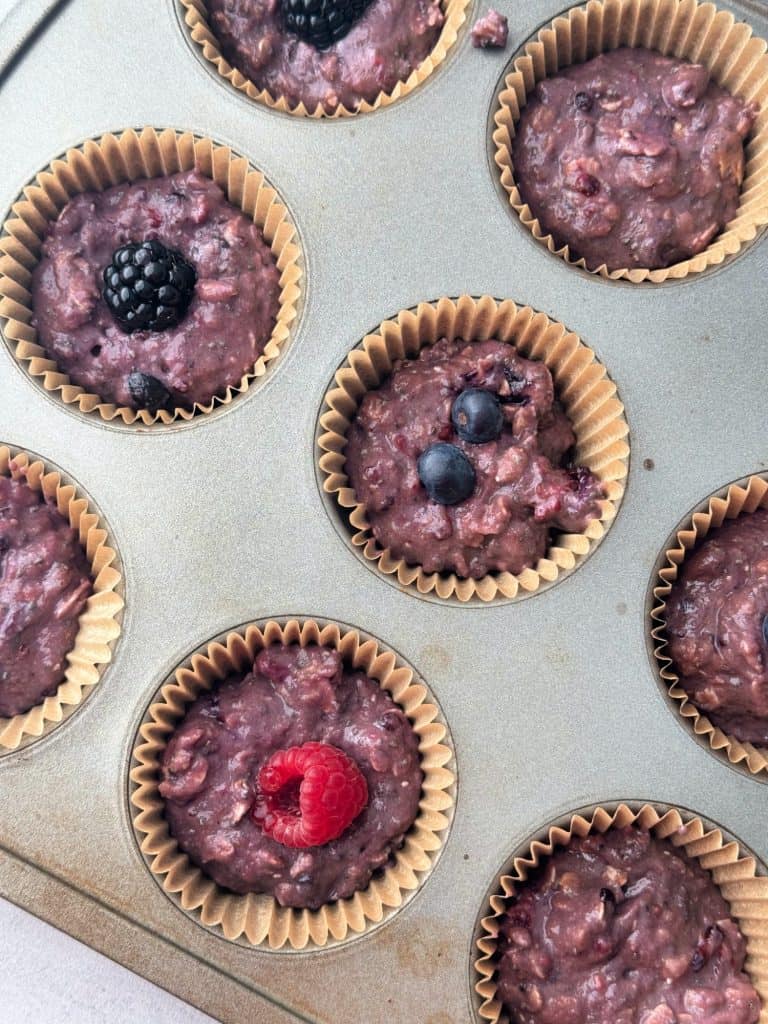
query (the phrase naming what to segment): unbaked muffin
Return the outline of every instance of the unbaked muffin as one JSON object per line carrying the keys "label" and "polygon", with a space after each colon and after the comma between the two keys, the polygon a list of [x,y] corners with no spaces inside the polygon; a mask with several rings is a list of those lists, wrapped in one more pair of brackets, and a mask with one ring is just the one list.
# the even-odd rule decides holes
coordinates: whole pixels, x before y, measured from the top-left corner
{"label": "unbaked muffin", "polygon": [[92,583],[87,558],[75,531],[58,511],[23,480],[0,475],[0,717],[10,718],[24,713],[55,691],[64,678],[67,654],[73,649],[79,629],[79,618],[92,591]]}
{"label": "unbaked muffin", "polygon": [[346,666],[337,650],[313,645],[304,648],[276,644],[261,650],[250,673],[229,679],[193,702],[170,738],[162,756],[160,789],[170,830],[182,850],[212,879],[229,891],[271,894],[282,906],[314,909],[365,888],[375,872],[385,868],[418,814],[422,782],[418,740],[404,712],[375,680]]}
{"label": "unbaked muffin", "polygon": [[751,514],[744,514],[711,532],[684,561],[665,605],[669,654],[681,685],[695,705],[726,733],[740,740],[768,748],[768,511],[760,509]]}
{"label": "unbaked muffin", "polygon": [[603,486],[588,469],[571,465],[568,458],[575,441],[573,427],[556,399],[551,372],[543,362],[524,359],[512,345],[494,340],[471,342],[442,340],[421,349],[418,358],[399,361],[383,385],[366,393],[349,429],[345,453],[347,473],[358,502],[363,505],[376,541],[395,556],[428,572],[452,572],[469,579],[495,572],[519,573],[546,554],[553,529],[580,533],[599,512]]}
{"label": "unbaked muffin", "polygon": [[521,197],[559,248],[567,244],[572,258],[583,258],[588,268],[663,268],[702,252],[736,214],[744,172],[744,144],[755,122],[757,109],[712,83],[706,67],[639,48],[623,48],[600,55],[583,64],[570,66],[538,83],[521,114],[513,144],[514,174]]}
{"label": "unbaked muffin", "polygon": [[267,91],[274,99],[285,98],[293,107],[302,102],[311,113],[319,107],[331,114],[340,106],[353,111],[364,101],[372,103],[381,92],[390,93],[400,81],[405,81],[430,53],[438,39],[445,18],[438,0],[324,0],[314,3],[303,0],[208,0],[211,27],[227,60],[259,88]]}
{"label": "unbaked muffin", "polygon": [[270,337],[279,308],[279,270],[258,226],[228,201],[219,185],[195,170],[169,176],[114,186],[101,193],[84,193],[73,197],[49,228],[32,282],[34,321],[41,346],[74,383],[107,402],[136,409],[191,408],[223,394],[253,368]]}
{"label": "unbaked muffin", "polygon": [[549,857],[528,881],[518,884],[502,919],[499,938],[498,995],[515,1024],[684,1024],[757,1024],[762,1002],[744,970],[747,943],[711,876],[671,844],[636,826],[576,838]]}

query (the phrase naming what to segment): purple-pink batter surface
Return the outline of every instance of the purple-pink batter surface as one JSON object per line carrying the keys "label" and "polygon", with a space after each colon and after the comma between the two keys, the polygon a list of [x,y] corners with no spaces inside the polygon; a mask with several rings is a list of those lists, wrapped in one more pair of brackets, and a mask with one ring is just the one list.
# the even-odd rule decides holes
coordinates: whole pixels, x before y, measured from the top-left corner
{"label": "purple-pink batter surface", "polygon": [[[375,871],[385,868],[418,814],[422,780],[417,737],[403,711],[377,682],[345,666],[338,652],[328,648],[273,645],[258,654],[252,673],[226,682],[193,703],[172,736],[163,755],[160,789],[168,823],[182,850],[221,886],[239,893],[253,892],[271,894],[283,906],[316,908],[365,888]],[[304,849],[287,848],[264,834],[251,817],[260,766],[276,751],[312,741],[333,745],[351,757],[366,779],[369,797],[365,810],[340,837],[323,846]]]}
{"label": "purple-pink batter surface", "polygon": [[66,669],[66,656],[74,646],[79,627],[79,618],[92,591],[92,585],[87,558],[75,532],[61,514],[23,481],[0,476],[0,716],[9,717],[24,713],[54,692],[63,680]]}
{"label": "purple-pink batter surface", "polygon": [[208,0],[211,26],[218,39],[223,55],[259,88],[267,90],[273,98],[283,97],[293,105],[303,102],[311,113],[321,106],[329,114],[341,105],[350,110],[356,109],[362,101],[373,102],[380,92],[390,93],[399,81],[404,81],[429,54],[437,41],[444,19],[439,0],[374,0],[346,36],[325,50],[319,50],[284,30],[278,0]]}
{"label": "purple-pink batter surface", "polygon": [[685,560],[667,601],[666,615],[670,657],[681,684],[692,700],[717,726],[740,740],[768,747],[768,625],[764,625],[768,611],[768,510],[759,510],[751,514],[745,514],[709,534],[698,548]]}
{"label": "purple-pink batter surface", "polygon": [[517,895],[508,908],[501,927],[498,991],[515,1024],[757,1024],[762,1003],[744,970],[746,942],[710,875],[671,845],[635,827],[578,838],[551,856],[532,880],[517,886]]}
{"label": "purple-pink batter surface", "polygon": [[[422,349],[417,359],[400,361],[382,386],[366,394],[350,428],[345,452],[347,472],[358,501],[364,505],[374,535],[381,546],[427,572],[452,571],[463,577],[478,578],[495,571],[518,573],[546,554],[552,529],[579,533],[598,515],[603,486],[588,470],[561,468],[575,440],[572,426],[555,397],[553,379],[545,363],[523,359],[511,345],[493,340],[469,343],[444,339]],[[463,450],[475,470],[477,482],[474,494],[459,504],[446,507],[431,500],[419,481],[417,459],[428,446],[439,441],[448,442]],[[468,387],[487,389],[501,398],[505,425],[498,440],[472,445],[458,438],[451,421],[451,409],[456,396]]]}
{"label": "purple-pink batter surface", "polygon": [[[219,186],[195,170],[166,177],[115,186],[101,193],[84,193],[72,199],[49,229],[32,282],[34,321],[40,342],[62,371],[84,389],[120,406],[136,407],[127,382],[130,373],[139,372],[156,378],[168,389],[176,406],[185,407],[207,403],[252,370],[271,334],[279,308],[279,270],[259,228],[243,213],[228,202]],[[196,292],[181,324],[161,331],[124,333],[114,320],[102,296],[102,272],[119,246],[156,239],[182,254],[197,272]]]}
{"label": "purple-pink batter surface", "polygon": [[522,113],[513,145],[514,171],[520,194],[547,233],[561,246],[567,243],[574,258],[582,257],[589,268],[662,268],[702,252],[736,214],[744,171],[744,143],[754,123],[757,111],[715,84],[704,67],[639,48],[622,48],[570,67],[539,83]]}

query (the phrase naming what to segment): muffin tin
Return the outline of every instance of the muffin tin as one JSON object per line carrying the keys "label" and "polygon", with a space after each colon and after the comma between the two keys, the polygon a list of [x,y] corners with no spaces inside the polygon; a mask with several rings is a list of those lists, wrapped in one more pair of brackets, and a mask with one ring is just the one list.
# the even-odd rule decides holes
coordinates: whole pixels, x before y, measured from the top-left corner
{"label": "muffin tin", "polygon": [[[448,59],[420,88],[385,110],[332,122],[290,118],[237,95],[191,52],[174,0],[135,0],[129,14],[119,0],[82,0],[60,6],[1,81],[4,156],[0,166],[0,205],[8,209],[24,184],[66,148],[106,132],[153,124],[211,137],[247,157],[280,192],[296,225],[305,259],[304,300],[291,344],[257,388],[211,415],[159,429],[116,426],[82,414],[39,389],[0,344],[0,442],[32,450],[80,482],[107,519],[123,562],[125,613],[113,663],[78,713],[49,735],[0,760],[0,893],[225,1021],[459,1024],[477,1017],[471,965],[475,923],[502,864],[547,823],[581,807],[621,800],[677,805],[721,825],[764,860],[768,857],[765,774],[752,777],[698,744],[660,694],[652,663],[651,608],[655,566],[671,532],[690,509],[732,480],[768,469],[762,395],[768,360],[763,343],[768,246],[763,235],[721,266],[676,283],[635,285],[596,279],[545,251],[510,210],[493,161],[491,123],[504,73],[519,47],[562,9],[550,0],[501,0],[511,26],[507,52],[474,51],[466,27]],[[236,944],[179,910],[152,879],[131,827],[128,777],[135,734],[160,684],[200,644],[247,621],[295,616],[347,622],[399,653],[427,683],[445,715],[456,752],[458,795],[455,817],[441,858],[417,895],[374,932],[332,949],[278,952]],[[522,602],[482,606],[430,601],[386,583],[357,559],[324,508],[317,476],[316,423],[329,382],[352,348],[383,320],[423,301],[464,294],[509,298],[544,312],[577,333],[604,364],[626,409],[632,454],[627,492],[615,523],[597,551],[561,583]],[[768,11],[762,3],[719,3],[768,38]],[[24,32],[23,6],[0,32],[0,54],[12,53]],[[487,8],[477,0],[467,24]]]}

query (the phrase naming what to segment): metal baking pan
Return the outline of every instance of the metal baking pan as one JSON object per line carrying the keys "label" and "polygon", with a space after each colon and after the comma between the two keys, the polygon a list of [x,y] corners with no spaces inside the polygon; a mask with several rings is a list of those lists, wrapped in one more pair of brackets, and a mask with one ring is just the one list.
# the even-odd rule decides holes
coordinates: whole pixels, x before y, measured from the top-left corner
{"label": "metal baking pan", "polygon": [[[648,593],[654,567],[671,531],[693,506],[731,480],[766,469],[768,455],[763,409],[768,350],[763,343],[768,249],[764,235],[718,270],[660,287],[611,283],[580,272],[549,254],[518,224],[497,184],[489,147],[489,122],[500,77],[516,48],[560,10],[555,0],[501,0],[512,34],[506,53],[472,51],[466,31],[444,66],[413,94],[385,111],[337,122],[310,122],[272,113],[236,94],[192,52],[173,0],[81,0],[57,8],[11,64],[0,89],[0,206],[9,207],[23,185],[67,147],[104,131],[148,124],[189,129],[229,144],[266,173],[295,216],[306,258],[306,298],[294,338],[266,382],[218,414],[158,432],[118,429],[65,408],[35,385],[0,344],[0,438],[58,464],[94,498],[112,530],[124,566],[126,611],[114,662],[86,704],[50,736],[0,761],[0,893],[223,1020],[457,1024],[473,1019],[470,959],[475,922],[488,887],[509,854],[544,823],[584,804],[642,798],[684,806],[723,826],[767,859],[766,788],[697,745],[663,699],[649,656]],[[459,779],[457,811],[444,854],[421,892],[378,931],[337,948],[299,954],[267,952],[229,943],[180,911],[163,893],[141,859],[131,826],[126,780],[134,735],[151,697],[167,674],[206,639],[248,620],[291,614],[337,619],[372,633],[411,663],[435,692],[453,734]],[[617,520],[598,552],[562,583],[521,603],[467,608],[427,601],[386,584],[352,554],[319,495],[313,438],[323,395],[348,350],[383,319],[422,300],[466,293],[507,297],[540,309],[580,334],[604,362],[626,405],[632,451],[629,488]],[[766,36],[768,11],[754,3],[721,2]],[[23,19],[9,18],[0,29],[0,54],[19,48]]]}

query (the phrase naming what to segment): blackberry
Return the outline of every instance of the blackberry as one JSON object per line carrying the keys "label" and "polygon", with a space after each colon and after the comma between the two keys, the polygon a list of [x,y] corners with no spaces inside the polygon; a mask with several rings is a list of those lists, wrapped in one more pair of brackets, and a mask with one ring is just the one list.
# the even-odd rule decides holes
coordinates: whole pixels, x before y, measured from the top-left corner
{"label": "blackberry", "polygon": [[285,29],[319,50],[325,50],[344,37],[361,17],[372,0],[281,0],[282,19]]}
{"label": "blackberry", "polygon": [[156,378],[150,375],[139,372],[132,372],[127,379],[128,388],[136,408],[147,409],[153,414],[162,408],[171,408],[172,396],[166,387]]}
{"label": "blackberry", "polygon": [[197,278],[195,270],[178,251],[167,248],[157,240],[140,243],[130,243],[120,247],[114,252],[110,263],[103,272],[103,296],[114,318],[123,331],[130,333],[139,330],[158,331],[175,326],[182,320],[192,299]]}

